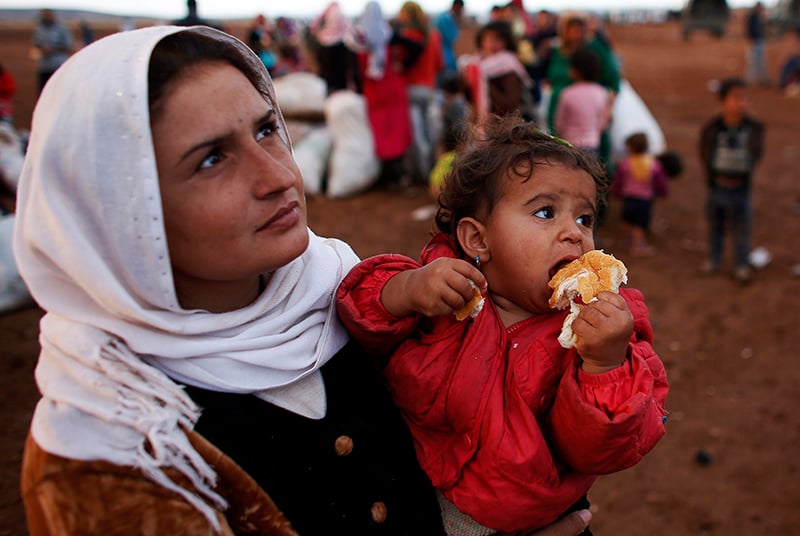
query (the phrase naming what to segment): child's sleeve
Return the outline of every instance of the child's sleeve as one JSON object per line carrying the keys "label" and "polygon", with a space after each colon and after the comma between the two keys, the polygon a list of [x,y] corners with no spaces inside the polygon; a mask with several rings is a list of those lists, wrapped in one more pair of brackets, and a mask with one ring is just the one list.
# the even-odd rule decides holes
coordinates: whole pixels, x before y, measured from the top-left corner
{"label": "child's sleeve", "polygon": [[550,416],[553,445],[558,457],[576,470],[591,474],[606,474],[622,470],[636,464],[651,450],[664,434],[667,412],[664,407],[668,391],[668,385],[665,368],[652,346],[653,334],[643,297],[639,291],[626,289],[622,292],[635,318],[634,332],[629,345],[627,359],[621,367],[602,374],[590,374],[582,372],[578,358],[562,379]]}
{"label": "child's sleeve", "polygon": [[653,181],[654,191],[657,197],[667,197],[669,190],[668,177],[663,167],[658,160],[654,159],[653,164]]}
{"label": "child's sleeve", "polygon": [[352,337],[368,351],[374,354],[385,355],[389,353],[413,331],[419,320],[419,316],[395,317],[384,308],[381,302],[381,293],[384,285],[392,277],[400,272],[421,267],[419,263],[405,256],[393,254],[386,254],[367,258],[355,266],[344,279],[338,288],[336,296],[338,316]]}

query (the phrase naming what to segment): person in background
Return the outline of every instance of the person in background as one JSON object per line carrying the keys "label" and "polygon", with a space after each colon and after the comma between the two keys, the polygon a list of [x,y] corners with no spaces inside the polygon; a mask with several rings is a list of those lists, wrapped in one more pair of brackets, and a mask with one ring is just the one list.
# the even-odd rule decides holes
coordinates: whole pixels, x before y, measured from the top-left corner
{"label": "person in background", "polygon": [[434,163],[435,149],[441,127],[439,113],[440,104],[437,100],[437,80],[444,67],[441,40],[438,30],[430,23],[429,18],[417,2],[409,1],[403,3],[393,23],[394,39],[403,49],[401,62],[402,73],[408,92],[413,133],[411,158],[414,180],[426,183]]}
{"label": "person in background", "polygon": [[[420,262],[398,254],[379,255],[362,261],[347,275],[337,291],[338,313],[348,330],[367,349],[389,358],[385,373],[392,394],[412,432],[421,465],[439,491],[447,533],[451,535],[508,533],[538,528],[588,504],[586,494],[598,475],[619,471],[638,463],[665,434],[667,383],[665,368],[653,347],[653,332],[642,293],[634,289],[620,289],[619,294],[604,291],[580,313],[572,326],[578,340],[574,348],[563,348],[558,337],[568,312],[551,308],[549,281],[560,267],[594,248],[593,235],[597,205],[608,181],[595,156],[542,132],[534,124],[512,116],[493,116],[480,135],[457,157],[440,193],[436,224],[438,232],[423,249]],[[475,290],[481,292],[486,303],[471,317],[459,319],[454,313],[473,299]]]}
{"label": "person in background", "polygon": [[277,57],[275,63],[269,71],[273,78],[277,78],[295,72],[305,72],[308,70],[298,46],[289,42],[283,42],[277,46]]}
{"label": "person in background", "polygon": [[267,69],[270,70],[274,67],[277,60],[275,55],[271,48],[271,40],[268,21],[266,17],[262,14],[258,14],[251,22],[248,27],[245,42],[250,48],[259,58]]}
{"label": "person in background", "polygon": [[706,203],[706,212],[709,229],[709,257],[701,270],[708,275],[718,273],[722,266],[724,241],[728,228],[732,238],[735,267],[734,276],[741,283],[748,283],[753,276],[749,261],[752,218],[751,196],[755,169],[763,155],[765,131],[764,124],[750,115],[748,111],[749,104],[745,80],[737,78],[722,80],[718,92],[721,111],[702,125],[699,138],[699,155],[709,188]]}
{"label": "person in background", "polygon": [[87,20],[81,19],[79,23],[79,27],[81,32],[82,43],[84,47],[85,46],[93,42],[96,38],[95,33],[90,24]]}
{"label": "person in background", "polygon": [[446,80],[443,87],[444,99],[442,107],[442,133],[437,148],[437,159],[429,177],[429,192],[433,200],[437,199],[446,178],[452,168],[452,165],[458,151],[462,146],[467,137],[467,133],[473,120],[472,109],[466,97],[461,77],[455,75]]}
{"label": "person in background", "polygon": [[788,56],[784,61],[781,67],[780,78],[780,89],[788,96],[796,96],[800,95],[800,28],[792,33],[790,38],[792,41]]}
{"label": "person in background", "polygon": [[504,18],[510,23],[512,30],[512,34],[517,42],[532,35],[534,31],[534,24],[530,15],[527,11],[524,6],[523,0],[511,0],[504,8]]}
{"label": "person in background", "polygon": [[407,177],[404,160],[412,141],[412,131],[408,97],[405,83],[399,70],[400,62],[398,45],[393,44],[394,32],[385,19],[379,4],[370,0],[359,18],[346,32],[344,42],[356,56],[361,89],[366,101],[367,113],[375,146],[375,152],[381,163],[379,183],[393,190],[402,188]]}
{"label": "person in background", "polygon": [[328,4],[323,13],[312,21],[309,26],[309,30],[314,42],[312,48],[315,52],[315,57],[319,75],[326,82],[328,94],[341,90],[352,89],[354,84],[355,59],[353,55],[344,44],[343,39],[350,25],[349,21],[344,15],[338,2],[334,1]]}
{"label": "person in background", "polygon": [[[598,82],[609,90],[615,97],[619,92],[621,78],[613,52],[608,46],[605,40],[596,38],[589,33],[587,16],[577,13],[564,13],[559,20],[559,33],[558,44],[552,48],[547,65],[547,80],[551,90],[547,114],[547,126],[551,133],[554,129],[555,114],[562,91],[573,82],[570,76],[569,58],[574,51],[581,46],[587,46],[599,56],[601,67]],[[599,155],[602,162],[610,169],[610,138],[606,129],[601,137]]]}
{"label": "person in background", "polygon": [[659,159],[650,155],[648,139],[645,133],[639,132],[626,137],[625,144],[629,154],[617,165],[611,193],[622,200],[622,221],[629,227],[629,250],[632,256],[650,256],[655,254],[655,249],[647,240],[651,224],[653,203],[656,197],[665,197],[668,193],[668,176]]}
{"label": "person in background", "polygon": [[39,13],[39,22],[35,29],[33,37],[33,46],[38,56],[38,91],[40,92],[53,73],[67,60],[73,49],[73,34],[58,20],[54,11],[50,9],[42,9]]}
{"label": "person in background", "polygon": [[534,20],[534,27],[533,34],[527,38],[533,49],[533,61],[525,65],[526,69],[531,77],[534,84],[532,92],[535,104],[538,106],[542,99],[542,85],[546,78],[546,72],[553,41],[557,38],[557,16],[553,13],[545,9],[538,11]]}
{"label": "person in background", "polygon": [[[505,115],[518,113],[527,120],[535,120],[535,112],[531,90],[533,82],[517,56],[516,41],[513,36],[511,26],[505,21],[494,21],[486,24],[477,32],[478,59],[481,76],[486,86],[488,114]],[[479,117],[486,114],[478,113]]]}
{"label": "person in background", "polygon": [[440,14],[435,20],[435,26],[440,35],[441,39],[444,68],[439,75],[438,82],[439,88],[443,87],[445,80],[457,75],[457,61],[455,48],[458,40],[463,20],[464,4],[463,0],[453,0],[450,9]]}
{"label": "person in background", "polygon": [[554,123],[555,133],[576,146],[599,153],[601,136],[608,126],[610,121],[613,96],[608,89],[598,83],[600,72],[600,60],[596,53],[587,46],[581,46],[572,53],[569,60],[572,83],[562,91],[556,111]]}
{"label": "person in background", "polygon": [[746,81],[751,84],[760,84],[764,86],[770,86],[770,79],[767,68],[766,49],[766,17],[764,4],[758,0],[748,13],[746,20],[746,35],[749,42],[749,48],[747,52],[747,72]]}
{"label": "person in background", "polygon": [[0,120],[13,125],[14,119],[14,113],[13,100],[17,90],[17,86],[16,81],[12,73],[5,68],[1,63],[0,65]]}

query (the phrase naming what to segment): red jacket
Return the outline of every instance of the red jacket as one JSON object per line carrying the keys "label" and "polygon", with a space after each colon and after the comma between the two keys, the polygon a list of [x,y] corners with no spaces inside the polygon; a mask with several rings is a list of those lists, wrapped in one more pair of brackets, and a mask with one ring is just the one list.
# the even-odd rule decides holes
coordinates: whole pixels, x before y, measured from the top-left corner
{"label": "red jacket", "polygon": [[[628,289],[621,291],[636,321],[625,365],[608,372],[594,375],[582,372],[576,351],[562,349],[557,340],[566,310],[535,316],[505,329],[489,296],[480,315],[460,323],[451,315],[427,319],[418,316],[395,318],[380,305],[380,291],[386,281],[397,272],[420,266],[411,259],[400,255],[382,255],[364,260],[345,278],[337,293],[340,317],[352,335],[370,350],[384,353],[397,346],[385,371],[394,397],[414,436],[418,459],[435,486],[462,511],[483,525],[502,531],[530,529],[551,523],[586,493],[598,475],[619,471],[635,464],[663,437],[668,387],[664,366],[652,348],[653,334],[642,293]],[[423,251],[422,262],[456,254],[440,234]]]}

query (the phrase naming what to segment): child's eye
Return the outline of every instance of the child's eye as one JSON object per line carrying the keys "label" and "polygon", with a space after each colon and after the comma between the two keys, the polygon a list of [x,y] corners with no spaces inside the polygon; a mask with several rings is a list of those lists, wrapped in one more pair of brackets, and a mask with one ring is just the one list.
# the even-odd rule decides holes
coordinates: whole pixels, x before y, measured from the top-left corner
{"label": "child's eye", "polygon": [[536,218],[549,219],[553,217],[554,213],[553,209],[550,207],[544,207],[535,211],[533,214]]}
{"label": "child's eye", "polygon": [[579,225],[583,225],[583,226],[591,228],[593,225],[594,220],[594,216],[590,214],[586,214],[579,217],[576,220]]}

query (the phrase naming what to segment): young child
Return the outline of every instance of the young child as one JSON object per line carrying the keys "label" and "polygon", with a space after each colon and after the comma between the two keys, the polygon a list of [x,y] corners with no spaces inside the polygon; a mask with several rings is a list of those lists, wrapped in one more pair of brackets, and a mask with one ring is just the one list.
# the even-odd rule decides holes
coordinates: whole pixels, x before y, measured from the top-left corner
{"label": "young child", "polygon": [[599,56],[587,46],[581,46],[572,53],[569,60],[569,73],[573,83],[563,90],[557,105],[554,123],[555,130],[559,135],[576,146],[594,151],[599,151],[601,136],[609,123],[613,101],[611,92],[599,83],[601,64]]}
{"label": "young child", "polygon": [[[581,503],[597,476],[634,466],[663,436],[668,386],[664,367],[653,348],[653,335],[642,293],[632,289],[601,293],[598,301],[588,304],[572,326],[579,339],[575,349],[565,351],[557,340],[566,312],[549,308],[549,281],[561,266],[594,248],[593,231],[599,201],[608,181],[595,157],[516,118],[495,118],[485,126],[485,135],[459,155],[440,195],[436,222],[439,232],[423,250],[421,263],[400,255],[386,254],[365,260],[346,276],[337,293],[338,313],[353,336],[371,351],[391,355],[385,373],[394,397],[413,433],[420,463],[440,492],[446,528],[450,534],[488,534],[531,529],[547,524]],[[485,305],[475,317],[459,322],[453,314],[473,297],[474,287],[485,295]]]}
{"label": "young child", "polygon": [[634,256],[649,256],[655,254],[655,249],[647,241],[652,215],[652,206],[655,198],[666,196],[668,192],[668,177],[659,160],[648,154],[649,144],[645,133],[638,132],[631,135],[624,141],[629,155],[618,163],[612,188],[613,194],[623,200],[622,219],[630,228],[630,253]]}
{"label": "young child", "polygon": [[701,162],[706,175],[709,192],[706,205],[709,228],[709,257],[702,269],[704,273],[711,274],[719,272],[723,258],[723,246],[726,228],[730,228],[734,246],[735,268],[734,275],[737,280],[743,283],[749,282],[752,276],[752,270],[749,264],[751,222],[752,224],[751,190],[754,171],[763,154],[765,129],[763,124],[749,115],[746,83],[741,79],[733,78],[722,81],[719,88],[720,113],[707,121],[701,128],[699,146]]}

